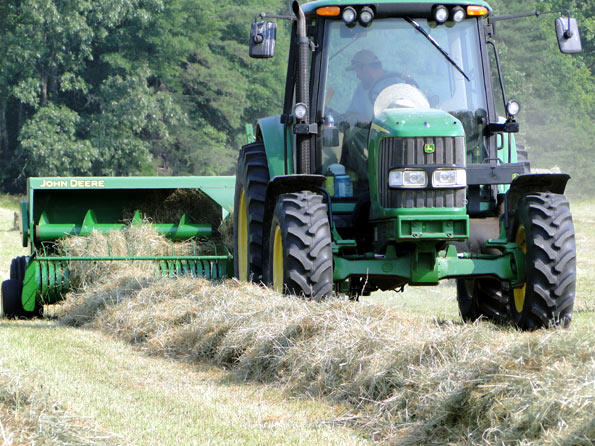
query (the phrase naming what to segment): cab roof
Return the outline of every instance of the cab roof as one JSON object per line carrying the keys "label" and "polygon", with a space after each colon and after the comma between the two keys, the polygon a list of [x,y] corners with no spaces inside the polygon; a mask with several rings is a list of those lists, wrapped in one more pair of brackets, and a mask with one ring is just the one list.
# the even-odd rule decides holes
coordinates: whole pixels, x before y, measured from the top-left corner
{"label": "cab roof", "polygon": [[359,0],[318,0],[313,2],[307,3],[301,5],[302,9],[306,15],[313,14],[317,8],[328,6],[351,6],[365,5],[374,6],[377,11],[384,10],[398,11],[402,10],[404,14],[410,14],[414,11],[419,10],[430,10],[435,5],[456,6],[454,5],[467,6],[475,5],[486,7],[491,13],[492,9],[485,1],[479,0],[422,0],[413,1],[411,0],[375,0],[371,1]]}

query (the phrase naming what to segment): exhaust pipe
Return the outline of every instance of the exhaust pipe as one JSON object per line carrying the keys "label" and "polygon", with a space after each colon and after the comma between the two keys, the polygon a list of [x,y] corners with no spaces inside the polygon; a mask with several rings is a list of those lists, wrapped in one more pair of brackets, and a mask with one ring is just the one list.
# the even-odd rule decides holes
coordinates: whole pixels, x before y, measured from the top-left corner
{"label": "exhaust pipe", "polygon": [[[298,62],[297,85],[296,96],[297,102],[305,104],[308,110],[308,113],[302,122],[309,125],[310,104],[309,91],[309,82],[310,78],[308,61],[309,41],[306,34],[306,18],[298,2],[294,0],[292,4],[292,8],[297,20],[297,30]],[[296,157],[298,174],[311,174],[310,134],[298,134],[296,138],[297,140],[297,155]]]}

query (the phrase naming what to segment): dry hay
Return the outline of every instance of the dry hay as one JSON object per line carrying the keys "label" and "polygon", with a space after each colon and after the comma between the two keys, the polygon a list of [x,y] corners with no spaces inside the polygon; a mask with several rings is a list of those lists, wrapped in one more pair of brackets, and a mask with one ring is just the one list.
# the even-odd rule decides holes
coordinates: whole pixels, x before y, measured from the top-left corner
{"label": "dry hay", "polygon": [[223,220],[221,206],[199,189],[157,189],[145,191],[142,200],[135,200],[133,205],[125,206],[122,215],[122,221],[131,223],[136,211],[140,212],[146,223],[155,223],[178,224],[184,215],[188,218],[187,222],[194,224],[209,224],[213,231],[212,240],[222,244],[228,251],[233,251],[233,231],[231,215]]}
{"label": "dry hay", "polygon": [[121,437],[101,431],[90,419],[70,414],[56,403],[49,402],[46,397],[38,392],[27,391],[21,380],[10,377],[5,373],[0,372],[0,440],[4,446],[19,445],[106,445],[127,444]]}
{"label": "dry hay", "polygon": [[595,334],[586,331],[560,330],[523,333],[485,323],[467,324],[407,317],[395,309],[374,305],[364,305],[338,299],[317,303],[281,296],[267,289],[231,280],[219,286],[197,279],[157,280],[134,273],[125,273],[113,279],[120,282],[111,287],[97,286],[71,297],[61,309],[65,322],[100,329],[133,343],[150,354],[171,357],[186,361],[207,361],[230,369],[237,378],[279,383],[295,394],[310,397],[322,396],[351,404],[353,413],[348,422],[358,424],[376,439],[394,444],[460,444],[493,445],[511,444],[592,445],[595,437]]}
{"label": "dry hay", "polygon": [[[145,222],[145,224],[128,226],[121,230],[103,233],[95,230],[88,236],[72,236],[58,242],[57,247],[58,255],[66,255],[76,257],[128,257],[179,256],[206,255],[222,254],[221,249],[214,240],[187,240],[173,243],[158,233],[152,225]],[[96,261],[70,261],[69,266],[70,282],[73,289],[79,289],[95,281],[110,281],[112,276],[123,270],[132,268],[140,273],[149,274],[154,274],[157,268],[154,261],[121,261],[98,260]]]}
{"label": "dry hay", "polygon": [[133,206],[124,209],[122,217],[123,221],[131,221],[136,211],[140,211],[143,217],[154,223],[166,223],[177,224],[185,214],[192,223],[203,224],[209,224],[215,230],[220,226],[222,218],[221,207],[204,193],[197,189],[156,189],[152,190],[147,190],[143,195],[143,199],[134,203]]}

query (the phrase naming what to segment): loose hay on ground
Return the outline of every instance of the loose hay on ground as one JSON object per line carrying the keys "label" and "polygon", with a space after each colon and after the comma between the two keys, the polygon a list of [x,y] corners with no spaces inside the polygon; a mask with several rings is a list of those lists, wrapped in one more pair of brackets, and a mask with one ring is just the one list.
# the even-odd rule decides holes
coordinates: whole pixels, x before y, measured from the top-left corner
{"label": "loose hay on ground", "polygon": [[121,437],[103,431],[93,424],[90,419],[78,417],[65,411],[57,404],[53,404],[37,393],[24,391],[22,383],[0,371],[0,440],[4,446],[21,445],[107,445],[126,444]]}
{"label": "loose hay on ground", "polygon": [[474,444],[565,444],[592,445],[595,434],[593,415],[595,408],[595,334],[568,330],[522,333],[484,323],[466,325],[455,322],[427,320],[405,316],[397,310],[374,305],[363,305],[337,299],[317,303],[281,296],[264,288],[232,281],[219,285],[196,279],[158,280],[138,272],[124,272],[112,279],[122,285],[89,287],[84,293],[72,296],[63,310],[63,322],[97,328],[136,344],[150,354],[163,355],[185,361],[207,361],[229,368],[237,378],[279,383],[296,395],[321,396],[352,403],[355,421],[379,439],[401,444],[457,443]]}

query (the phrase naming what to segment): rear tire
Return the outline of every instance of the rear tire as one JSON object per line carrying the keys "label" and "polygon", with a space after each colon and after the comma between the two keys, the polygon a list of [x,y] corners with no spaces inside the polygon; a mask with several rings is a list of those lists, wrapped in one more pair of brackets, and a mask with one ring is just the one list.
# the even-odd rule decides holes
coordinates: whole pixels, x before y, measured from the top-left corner
{"label": "rear tire", "polygon": [[508,322],[508,298],[502,289],[502,285],[497,279],[484,278],[471,280],[461,279],[457,279],[457,299],[461,316],[465,322],[471,322],[483,317],[495,323],[502,324]]}
{"label": "rear tire", "polygon": [[525,255],[525,265],[526,281],[522,288],[514,288],[510,294],[510,307],[513,320],[521,329],[532,330],[553,325],[567,327],[571,321],[575,295],[576,273],[576,251],[574,229],[568,201],[563,195],[548,193],[532,193],[522,197],[517,207],[511,239],[519,244]]}
{"label": "rear tire", "polygon": [[264,145],[261,141],[241,147],[237,167],[234,203],[234,276],[241,280],[259,282],[262,272],[262,245],[264,205],[266,190],[269,180],[268,165]]}
{"label": "rear tire", "polygon": [[333,257],[331,243],[331,235],[326,206],[323,201],[322,196],[308,191],[284,194],[278,198],[271,225],[265,275],[265,282],[271,284],[279,292],[299,295],[318,302],[333,292]]}

